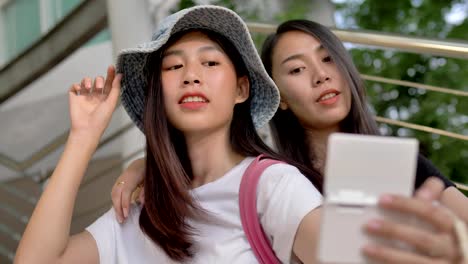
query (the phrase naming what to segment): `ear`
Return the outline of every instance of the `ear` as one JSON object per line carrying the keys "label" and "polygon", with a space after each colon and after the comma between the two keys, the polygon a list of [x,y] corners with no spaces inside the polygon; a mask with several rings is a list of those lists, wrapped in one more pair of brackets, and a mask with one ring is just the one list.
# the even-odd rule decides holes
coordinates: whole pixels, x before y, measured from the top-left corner
{"label": "ear", "polygon": [[250,86],[249,80],[247,76],[242,76],[244,77],[239,77],[237,83],[237,96],[235,102],[236,104],[244,102],[248,99],[249,96]]}
{"label": "ear", "polygon": [[282,110],[287,110],[289,107],[287,103],[284,99],[284,98],[280,96],[280,103],[279,108]]}

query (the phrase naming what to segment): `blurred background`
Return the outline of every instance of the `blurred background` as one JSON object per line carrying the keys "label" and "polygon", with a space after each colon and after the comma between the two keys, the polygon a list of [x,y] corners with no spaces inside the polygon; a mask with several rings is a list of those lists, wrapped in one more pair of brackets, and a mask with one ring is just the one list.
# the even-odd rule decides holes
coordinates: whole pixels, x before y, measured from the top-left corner
{"label": "blurred background", "polygon": [[[161,18],[180,9],[197,4],[214,4],[226,6],[236,11],[248,22],[252,34],[259,48],[265,36],[281,21],[296,18],[307,18],[329,26],[345,43],[366,83],[370,105],[378,119],[381,131],[387,135],[419,138],[422,152],[448,177],[457,183],[459,188],[467,194],[468,168],[468,0],[396,0],[383,2],[376,0],[298,0],[292,1],[270,0],[62,0],[0,0],[0,263],[11,263],[19,240],[34,206],[63,149],[69,130],[67,91],[71,84],[86,76],[104,75],[108,64],[113,64],[116,52],[150,39],[152,30]],[[143,156],[144,142],[141,133],[132,124],[122,107],[118,107],[91,164],[81,187],[73,218],[72,233],[82,230],[110,207],[110,191],[116,178],[129,161]],[[268,142],[268,128],[260,132]]]}

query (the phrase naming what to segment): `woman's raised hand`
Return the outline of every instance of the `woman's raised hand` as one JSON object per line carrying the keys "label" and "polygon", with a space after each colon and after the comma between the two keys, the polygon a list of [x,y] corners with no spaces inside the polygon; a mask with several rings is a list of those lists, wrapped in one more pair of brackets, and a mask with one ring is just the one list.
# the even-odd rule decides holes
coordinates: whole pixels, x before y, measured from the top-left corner
{"label": "woman's raised hand", "polygon": [[405,214],[409,217],[415,217],[420,220],[420,225],[416,226],[412,226],[382,219],[376,219],[369,222],[365,228],[368,233],[372,236],[400,241],[414,249],[413,251],[400,250],[395,248],[378,244],[367,245],[364,249],[364,254],[369,258],[380,263],[451,263],[457,264],[462,263],[460,246],[458,243],[452,214],[449,210],[437,202],[444,188],[443,183],[438,179],[434,177],[428,179],[420,189],[416,192],[414,197],[406,197],[387,195],[380,200],[379,205],[383,209]]}
{"label": "woman's raised hand", "polygon": [[114,66],[108,66],[106,80],[101,76],[96,77],[94,81],[90,78],[83,78],[81,83],[73,84],[69,90],[70,117],[71,119],[71,133],[83,134],[100,137],[109,123],[113,112],[116,107],[120,93],[120,83],[122,76],[121,74],[116,74]]}

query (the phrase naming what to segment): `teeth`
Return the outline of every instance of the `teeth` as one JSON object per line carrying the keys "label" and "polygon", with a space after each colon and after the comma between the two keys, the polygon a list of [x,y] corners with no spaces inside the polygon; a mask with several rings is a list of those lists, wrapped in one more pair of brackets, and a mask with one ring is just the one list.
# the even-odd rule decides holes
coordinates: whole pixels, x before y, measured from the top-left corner
{"label": "teeth", "polygon": [[330,99],[336,96],[338,94],[334,93],[331,93],[327,94],[322,97],[321,97],[319,101],[322,101]]}
{"label": "teeth", "polygon": [[185,97],[182,101],[182,103],[195,102],[206,102],[206,99],[203,98],[199,96],[188,96],[190,97]]}

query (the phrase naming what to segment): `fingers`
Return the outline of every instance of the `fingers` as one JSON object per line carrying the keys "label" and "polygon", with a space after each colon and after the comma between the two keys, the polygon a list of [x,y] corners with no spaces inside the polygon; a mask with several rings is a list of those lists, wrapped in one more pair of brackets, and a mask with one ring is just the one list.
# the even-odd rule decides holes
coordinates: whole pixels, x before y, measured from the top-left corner
{"label": "fingers", "polygon": [[121,85],[122,74],[117,74],[116,78],[114,78],[112,83],[112,87],[110,91],[108,96],[108,100],[114,105],[111,106],[115,107],[116,104],[120,95]]}
{"label": "fingers", "polygon": [[437,201],[440,199],[445,188],[444,183],[439,178],[433,177],[429,177],[418,189],[415,193],[415,197],[418,199],[429,201]]}
{"label": "fingers", "polygon": [[93,85],[91,78],[87,77],[84,77],[81,82],[82,94],[91,94]]}
{"label": "fingers", "polygon": [[107,70],[107,72],[105,84],[105,89],[106,91],[110,91],[112,87],[112,83],[115,77],[115,68],[111,65],[110,65]]}
{"label": "fingers", "polygon": [[453,232],[453,222],[447,209],[442,206],[439,206],[431,202],[426,201],[418,199],[393,195],[383,195],[379,201],[379,206],[382,208],[394,211],[396,211],[415,216],[424,221],[434,226],[437,230],[449,233]]}
{"label": "fingers", "polygon": [[91,95],[96,92],[100,93],[102,94],[104,90],[104,78],[101,76],[99,76],[95,78],[94,83],[91,78],[87,77],[86,77],[82,79],[80,84],[73,84],[71,88],[70,87],[70,92],[74,92],[74,94],[79,96],[82,95]]}
{"label": "fingers", "polygon": [[367,232],[372,235],[405,243],[411,246],[419,252],[421,252],[428,256],[444,257],[446,259],[456,259],[458,254],[457,250],[457,245],[449,234],[432,232],[429,230],[421,228],[418,226],[412,226],[405,224],[401,224],[383,220],[371,220],[365,227]]}
{"label": "fingers", "polygon": [[111,97],[111,101],[117,100],[117,98],[120,94],[120,84],[122,76],[122,74],[117,74],[116,76],[116,72],[114,66],[110,65],[107,70],[107,74],[104,87],[106,93],[108,93]]}
{"label": "fingers", "polygon": [[142,204],[143,206],[145,198],[144,193],[144,188],[141,188],[141,191],[140,191],[138,199],[141,205]]}
{"label": "fingers", "polygon": [[444,261],[441,259],[432,259],[426,256],[420,255],[407,251],[400,250],[388,247],[387,247],[374,244],[370,245],[366,245],[363,249],[363,253],[372,263],[377,262],[377,263],[392,264],[397,263],[401,264],[405,263],[420,264],[428,264],[432,263],[435,264],[450,263]]}
{"label": "fingers", "polygon": [[78,96],[81,95],[82,91],[81,85],[77,83],[74,84],[70,87],[69,92],[70,94]]}
{"label": "fingers", "polygon": [[144,185],[145,184],[142,183],[138,184],[137,188],[133,190],[133,191],[131,194],[131,203],[144,204]]}
{"label": "fingers", "polygon": [[[124,172],[119,176],[117,181],[111,193],[113,205],[116,212],[117,220],[122,223],[130,213],[130,205],[132,202],[132,194],[142,180],[144,176],[143,172],[144,170],[144,159],[139,159],[132,162]],[[115,79],[119,79],[118,75]]]}
{"label": "fingers", "polygon": [[121,201],[122,189],[122,185],[124,184],[119,184],[117,183],[113,188],[111,193],[111,197],[115,213],[116,213],[117,220],[119,223],[123,223],[124,219],[124,215]]}
{"label": "fingers", "polygon": [[105,92],[104,85],[104,78],[101,76],[99,76],[95,78],[93,88],[91,92],[92,93],[98,93],[96,94],[104,95],[104,90]]}
{"label": "fingers", "polygon": [[126,189],[128,188],[123,188],[122,194],[121,196],[121,200],[123,215],[124,219],[126,219],[128,217],[130,209],[131,197],[132,192],[128,190]]}
{"label": "fingers", "polygon": [[103,76],[99,76],[94,79],[94,83],[90,77],[86,77],[82,79],[81,83],[79,85],[79,89],[73,85],[73,89],[76,95],[89,95],[93,94],[104,95],[103,99],[107,98],[108,95],[112,94],[112,101],[115,101],[120,94],[120,82],[122,77],[121,73],[116,75],[116,72],[114,66],[110,65],[107,70],[107,75],[105,80]]}
{"label": "fingers", "polygon": [[113,206],[116,213],[116,216],[119,223],[123,223],[128,216],[130,212],[131,208],[132,196],[132,190],[127,186],[127,182],[118,179],[112,190],[111,195]]}

